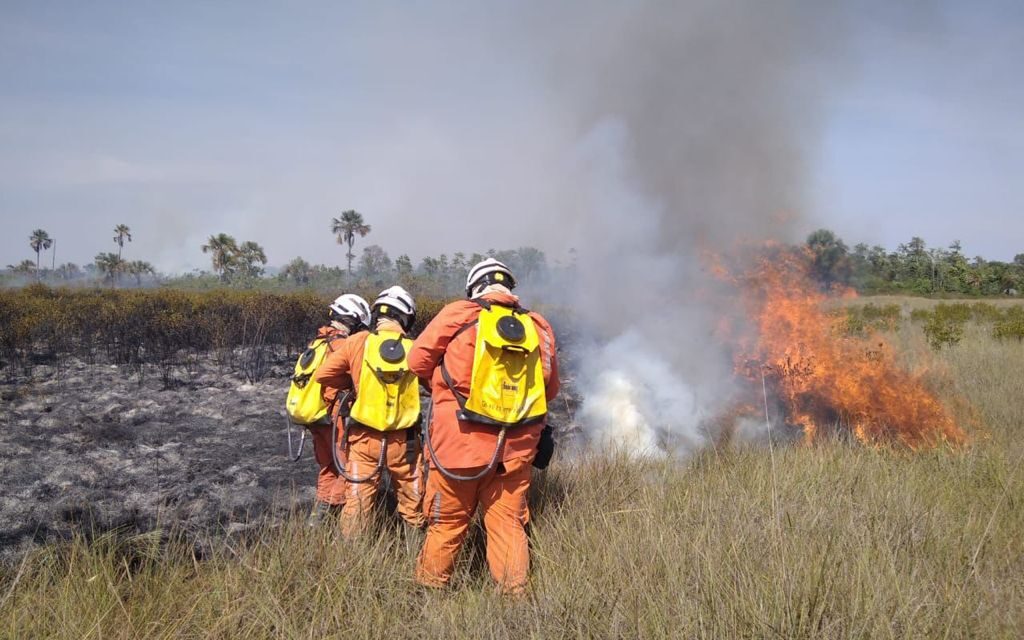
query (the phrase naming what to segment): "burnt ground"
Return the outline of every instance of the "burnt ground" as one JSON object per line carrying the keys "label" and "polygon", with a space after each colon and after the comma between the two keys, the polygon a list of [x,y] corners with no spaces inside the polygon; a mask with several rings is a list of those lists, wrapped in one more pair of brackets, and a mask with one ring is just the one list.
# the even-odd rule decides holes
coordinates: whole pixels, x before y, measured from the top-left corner
{"label": "burnt ground", "polygon": [[[282,353],[269,360],[266,378],[254,383],[205,356],[185,370],[163,377],[157,371],[70,360],[59,366],[41,364],[0,381],[0,560],[10,561],[35,545],[67,539],[77,532],[89,535],[114,529],[143,532],[159,528],[182,532],[202,548],[219,537],[282,521],[296,510],[307,509],[314,498],[315,466],[308,441],[302,459],[295,464],[287,458],[284,400],[293,359]],[[571,403],[558,402],[551,419],[564,426]]]}

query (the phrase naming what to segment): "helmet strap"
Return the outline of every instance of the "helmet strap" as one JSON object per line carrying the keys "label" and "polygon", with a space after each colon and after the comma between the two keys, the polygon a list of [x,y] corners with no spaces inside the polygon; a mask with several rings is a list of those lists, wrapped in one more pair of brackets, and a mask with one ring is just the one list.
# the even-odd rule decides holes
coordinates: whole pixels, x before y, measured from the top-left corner
{"label": "helmet strap", "polygon": [[505,283],[499,283],[486,281],[482,281],[476,285],[468,297],[472,299],[479,297],[487,293],[494,292],[511,294],[511,288]]}
{"label": "helmet strap", "polygon": [[342,321],[338,319],[335,319],[330,322],[331,326],[341,334],[346,337],[351,334],[354,328],[348,323]]}

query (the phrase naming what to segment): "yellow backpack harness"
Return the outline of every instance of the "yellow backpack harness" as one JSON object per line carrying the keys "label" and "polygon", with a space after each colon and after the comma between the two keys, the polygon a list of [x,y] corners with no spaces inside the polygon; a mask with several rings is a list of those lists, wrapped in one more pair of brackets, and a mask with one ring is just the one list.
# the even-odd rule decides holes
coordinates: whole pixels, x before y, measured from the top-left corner
{"label": "yellow backpack harness", "polygon": [[525,309],[494,304],[476,298],[475,303],[482,307],[476,321],[463,326],[453,336],[452,340],[473,326],[477,326],[477,333],[469,395],[465,396],[458,391],[442,358],[440,366],[443,379],[455,396],[460,408],[458,419],[500,428],[516,427],[536,424],[544,420],[547,412],[545,385],[542,366],[539,335],[533,320]]}
{"label": "yellow backpack harness", "polygon": [[315,338],[299,357],[295,365],[286,400],[286,408],[288,427],[287,431],[289,456],[295,462],[301,458],[303,446],[307,435],[304,429],[301,434],[296,453],[292,443],[292,425],[312,426],[318,424],[327,424],[330,406],[322,400],[321,385],[312,379],[317,369],[333,349],[332,344],[336,339],[344,339],[339,334]]}
{"label": "yellow backpack harness", "polygon": [[[341,411],[339,418],[344,420],[343,443],[347,444],[348,430],[353,424],[382,432],[407,430],[409,456],[414,459],[418,450],[415,427],[420,423],[419,383],[417,377],[408,369],[407,356],[413,341],[396,331],[370,332],[365,343],[363,361],[358,380],[359,391],[346,417]],[[386,441],[381,438],[381,455],[376,468],[370,475],[360,478],[350,476],[342,463],[336,457],[335,464],[341,473],[349,482],[358,483],[366,482],[378,474],[383,468],[386,455]],[[335,435],[338,429],[335,421]]]}
{"label": "yellow backpack harness", "polygon": [[427,428],[425,439],[435,465],[447,477],[454,480],[470,481],[481,478],[492,469],[504,445],[507,429],[542,423],[547,415],[546,391],[541,360],[540,339],[535,323],[526,310],[518,306],[508,306],[492,303],[482,299],[473,299],[481,308],[477,320],[463,326],[453,335],[452,340],[475,325],[477,332],[469,395],[465,396],[458,391],[442,357],[439,367],[444,381],[455,397],[459,407],[457,419],[499,428],[498,440],[492,460],[482,472],[471,476],[462,476],[452,473],[440,464],[431,444]]}
{"label": "yellow backpack harness", "polygon": [[412,344],[412,340],[395,331],[370,332],[367,338],[359,380],[359,392],[349,414],[350,422],[380,431],[392,431],[404,429],[414,426],[418,423],[420,411],[418,379],[408,368],[407,356]]}

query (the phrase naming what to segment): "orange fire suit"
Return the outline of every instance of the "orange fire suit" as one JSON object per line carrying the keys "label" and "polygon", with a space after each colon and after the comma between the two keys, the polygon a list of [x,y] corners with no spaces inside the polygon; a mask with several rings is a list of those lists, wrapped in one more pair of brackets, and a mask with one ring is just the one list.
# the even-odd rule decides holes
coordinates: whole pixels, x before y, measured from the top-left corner
{"label": "orange fire suit", "polygon": [[[421,508],[422,495],[421,454],[419,442],[411,428],[398,431],[384,432],[356,425],[349,429],[346,441],[341,443],[347,454],[347,471],[351,477],[367,477],[378,465],[383,451],[384,459],[382,468],[388,471],[395,487],[399,514],[409,525],[418,528],[425,524]],[[368,332],[364,331],[353,335],[325,359],[314,375],[315,380],[323,386],[325,399],[329,393],[337,394],[338,390],[351,388],[358,394],[358,384]],[[380,488],[382,474],[378,473],[367,481],[360,483],[349,482],[345,503],[340,519],[343,536],[349,537],[360,531],[366,523],[371,508]],[[387,319],[378,324],[378,329],[402,332],[400,325]]]}
{"label": "orange fire suit", "polygon": [[[482,510],[484,527],[487,534],[487,558],[491,575],[505,592],[518,593],[525,587],[529,564],[528,546],[524,528],[529,520],[527,497],[533,460],[543,424],[509,428],[503,451],[498,453],[499,464],[481,479],[471,482],[450,480],[437,470],[436,461],[459,475],[473,475],[485,468],[494,454],[499,432],[495,427],[457,419],[458,403],[437,366],[443,358],[458,393],[468,397],[476,342],[476,326],[456,334],[465,326],[475,323],[481,307],[468,299],[449,304],[434,318],[415,342],[408,358],[410,369],[424,380],[430,381],[434,407],[429,428],[438,461],[431,460],[423,506],[427,521],[427,534],[417,565],[416,581],[429,586],[441,586],[448,582],[471,518],[478,507]],[[547,399],[551,401],[557,396],[559,385],[555,337],[550,325],[540,314],[529,312],[540,335],[541,358]],[[514,305],[519,299],[511,294],[491,293],[482,297],[493,304]]]}
{"label": "orange fire suit", "polygon": [[[330,423],[309,425],[315,461],[319,465],[316,496],[317,501],[334,506],[340,506],[345,502],[346,488],[346,481],[338,472],[334,464],[331,451],[332,442]],[[338,349],[345,340],[345,334],[331,326],[325,326],[318,330],[317,339],[334,338],[328,345],[328,354]],[[328,400],[328,404],[333,404],[335,391]]]}

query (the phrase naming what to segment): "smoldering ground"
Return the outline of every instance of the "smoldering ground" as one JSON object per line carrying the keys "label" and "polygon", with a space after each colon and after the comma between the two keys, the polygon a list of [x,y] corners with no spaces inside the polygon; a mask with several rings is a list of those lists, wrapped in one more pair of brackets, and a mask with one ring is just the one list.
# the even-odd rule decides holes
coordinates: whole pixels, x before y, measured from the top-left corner
{"label": "smoldering ground", "polygon": [[314,474],[310,462],[290,464],[283,455],[282,378],[289,369],[282,362],[265,381],[250,385],[239,376],[224,372],[209,359],[189,377],[182,373],[180,382],[168,387],[155,372],[144,378],[124,367],[71,360],[65,367],[35,366],[32,379],[19,378],[2,385],[4,412],[0,439],[5,461],[0,472],[4,494],[0,504],[0,555],[18,554],[28,545],[63,539],[75,532],[86,534],[117,528],[140,532],[160,526],[190,534],[198,542],[207,535],[245,530],[263,516],[280,519],[294,507],[311,499]]}
{"label": "smoldering ground", "polygon": [[[64,365],[34,365],[30,377],[6,369],[0,387],[0,548],[0,561],[12,561],[34,545],[66,539],[76,533],[89,536],[117,529],[129,534],[159,529],[169,534],[182,535],[201,552],[221,539],[275,525],[310,507],[315,494],[316,467],[308,441],[302,459],[295,463],[288,460],[284,401],[296,354],[271,349],[267,376],[259,382],[247,383],[243,374],[217,363],[212,355],[201,356],[188,368],[176,368],[168,381],[152,364],[139,369],[101,363],[89,364],[71,357]],[[561,401],[553,410],[553,420],[568,426],[571,405]]]}

